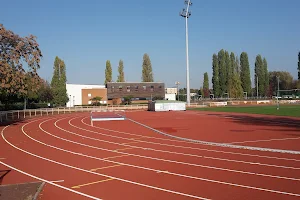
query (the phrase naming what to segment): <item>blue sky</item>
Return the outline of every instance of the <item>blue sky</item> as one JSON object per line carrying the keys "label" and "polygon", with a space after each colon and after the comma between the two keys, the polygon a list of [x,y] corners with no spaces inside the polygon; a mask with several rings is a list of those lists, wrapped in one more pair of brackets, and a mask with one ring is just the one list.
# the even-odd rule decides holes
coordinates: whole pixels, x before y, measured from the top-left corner
{"label": "blue sky", "polygon": [[[16,0],[1,2],[0,22],[7,28],[22,36],[30,34],[37,36],[43,55],[41,63],[40,75],[47,80],[51,80],[55,55],[64,59],[67,66],[67,78],[69,83],[88,84],[103,84],[105,65],[106,60],[110,60],[113,68],[113,81],[117,76],[117,68],[119,59],[123,59],[124,63],[126,81],[141,81],[142,57],[144,53],[148,53],[151,59],[155,81],[164,81],[168,87],[173,87],[176,80],[180,81],[183,88],[186,82],[185,47],[185,25],[184,18],[180,17],[179,13],[184,6],[184,0],[117,0],[108,1],[100,0],[79,1],[75,0],[58,0],[45,1],[29,0],[25,1]],[[296,79],[297,73],[297,56],[300,49],[300,28],[299,24],[300,14],[300,0],[253,0],[249,1],[227,0],[193,0],[192,15],[189,19],[190,78],[192,88],[198,88],[202,85],[204,72],[208,72],[210,80],[212,71],[211,62],[213,53],[217,53],[222,48],[239,55],[243,51],[248,52],[252,77],[253,75],[255,58],[258,53],[267,58],[270,70],[288,70]]]}

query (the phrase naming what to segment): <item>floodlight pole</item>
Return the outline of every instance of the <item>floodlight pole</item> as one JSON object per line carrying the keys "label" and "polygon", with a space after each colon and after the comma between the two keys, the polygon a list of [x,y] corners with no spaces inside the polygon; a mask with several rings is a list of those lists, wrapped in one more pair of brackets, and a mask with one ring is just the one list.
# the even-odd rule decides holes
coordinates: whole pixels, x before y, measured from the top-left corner
{"label": "floodlight pole", "polygon": [[190,88],[189,71],[189,60],[188,43],[188,19],[191,15],[191,12],[189,10],[190,6],[192,5],[191,0],[185,0],[185,2],[183,2],[187,5],[186,9],[185,7],[179,15],[185,18],[186,28],[186,73],[187,95],[187,106],[190,106]]}
{"label": "floodlight pole", "polygon": [[177,99],[179,102],[179,88],[180,82],[176,82],[175,84],[177,85]]}
{"label": "floodlight pole", "polygon": [[279,85],[279,76],[277,76],[277,85],[278,83],[277,90],[277,110],[279,110],[279,88],[280,90]]}

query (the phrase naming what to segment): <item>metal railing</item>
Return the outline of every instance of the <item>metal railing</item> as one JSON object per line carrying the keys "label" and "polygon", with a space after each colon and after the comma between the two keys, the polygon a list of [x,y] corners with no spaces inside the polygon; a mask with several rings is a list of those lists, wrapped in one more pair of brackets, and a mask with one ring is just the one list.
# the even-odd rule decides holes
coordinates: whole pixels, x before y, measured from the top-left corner
{"label": "metal railing", "polygon": [[67,114],[77,112],[89,112],[93,111],[110,110],[146,110],[148,109],[148,105],[113,105],[109,106],[88,106],[68,107],[52,108],[32,109],[20,110],[0,111],[0,122],[19,120],[35,117],[45,116],[61,114]]}

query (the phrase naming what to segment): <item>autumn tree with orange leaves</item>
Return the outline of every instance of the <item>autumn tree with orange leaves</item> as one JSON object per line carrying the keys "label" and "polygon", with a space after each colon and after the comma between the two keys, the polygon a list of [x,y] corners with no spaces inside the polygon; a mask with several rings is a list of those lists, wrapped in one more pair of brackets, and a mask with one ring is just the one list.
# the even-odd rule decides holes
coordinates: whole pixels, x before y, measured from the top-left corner
{"label": "autumn tree with orange leaves", "polygon": [[4,97],[11,96],[15,96],[22,97],[26,99],[30,92],[36,92],[39,88],[40,77],[38,76],[37,71],[40,67],[40,60],[42,56],[41,51],[37,42],[35,36],[31,35],[24,37],[19,36],[10,30],[8,30],[0,23],[0,88],[0,100],[3,100]]}

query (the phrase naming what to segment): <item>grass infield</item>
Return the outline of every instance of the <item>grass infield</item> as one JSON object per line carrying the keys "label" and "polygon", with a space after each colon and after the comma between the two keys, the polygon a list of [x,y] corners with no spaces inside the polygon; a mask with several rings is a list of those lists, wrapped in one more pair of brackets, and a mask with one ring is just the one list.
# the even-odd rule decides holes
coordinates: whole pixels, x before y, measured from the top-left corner
{"label": "grass infield", "polygon": [[273,106],[260,106],[240,107],[235,106],[237,107],[232,106],[224,107],[215,107],[195,108],[188,109],[191,110],[208,111],[219,112],[223,112],[242,113],[259,114],[272,115],[283,116],[300,117],[300,105],[280,105],[279,110],[277,110],[277,106]]}

